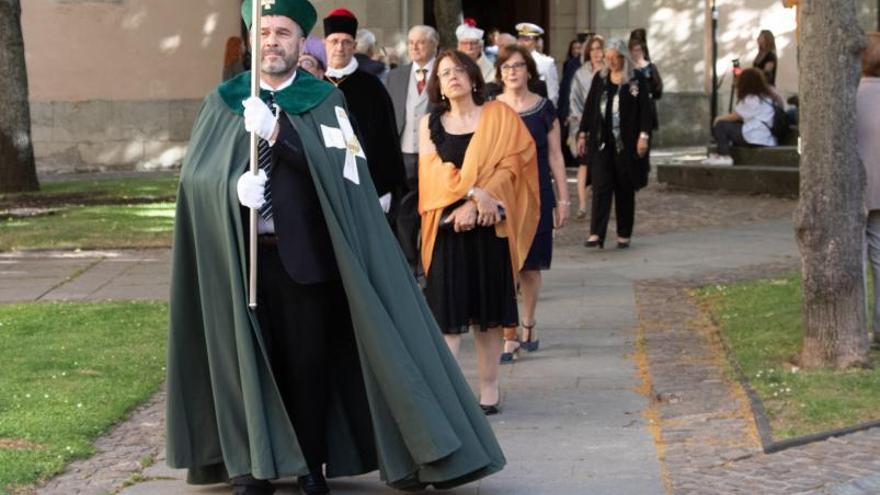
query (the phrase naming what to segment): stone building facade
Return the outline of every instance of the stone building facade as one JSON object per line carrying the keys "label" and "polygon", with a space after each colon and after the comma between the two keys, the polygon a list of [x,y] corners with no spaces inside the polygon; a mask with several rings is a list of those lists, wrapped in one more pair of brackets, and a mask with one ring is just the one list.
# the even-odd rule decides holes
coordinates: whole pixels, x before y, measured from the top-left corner
{"label": "stone building facade", "polygon": [[[149,170],[179,166],[194,118],[204,95],[220,82],[226,41],[240,33],[239,0],[30,0],[22,3],[22,19],[29,79],[35,152],[40,174],[92,170]],[[702,144],[708,139],[711,48],[709,0],[462,0],[465,14],[476,14],[481,25],[511,31],[514,20],[541,22],[547,30],[547,52],[562,61],[569,42],[578,30],[590,29],[605,35],[626,36],[632,28],[646,27],[652,57],[664,75],[665,93],[659,107],[661,127],[656,139],[659,145]],[[757,50],[755,39],[760,28],[776,32],[779,57],[778,88],[785,94],[797,93],[796,11],[783,7],[781,0],[717,0],[719,15],[719,74],[727,72],[734,57],[749,65]],[[381,45],[405,55],[405,37],[408,27],[429,20],[432,0],[314,0],[320,16],[337,7],[346,7],[357,13],[362,25],[374,31]],[[861,25],[866,29],[877,29],[877,1],[863,0]],[[721,111],[726,111],[730,79],[726,75],[721,90]],[[540,19],[511,19],[519,11]]]}

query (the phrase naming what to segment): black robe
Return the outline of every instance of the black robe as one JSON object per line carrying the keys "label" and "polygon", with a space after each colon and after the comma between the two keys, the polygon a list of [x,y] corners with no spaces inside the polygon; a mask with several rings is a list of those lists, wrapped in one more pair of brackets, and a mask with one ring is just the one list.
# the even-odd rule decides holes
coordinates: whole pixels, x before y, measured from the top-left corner
{"label": "black robe", "polygon": [[[372,180],[380,197],[390,192],[397,193],[405,183],[405,171],[403,163],[392,101],[384,86],[378,78],[359,69],[353,73],[337,80],[337,86],[344,94],[351,118],[360,136]],[[334,82],[329,78],[325,78],[329,81]]]}

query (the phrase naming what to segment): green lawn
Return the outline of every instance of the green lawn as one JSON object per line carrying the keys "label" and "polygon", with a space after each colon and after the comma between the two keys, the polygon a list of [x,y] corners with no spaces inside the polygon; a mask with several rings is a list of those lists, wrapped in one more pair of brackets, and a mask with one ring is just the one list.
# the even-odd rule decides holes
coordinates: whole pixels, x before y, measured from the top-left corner
{"label": "green lawn", "polygon": [[173,203],[148,203],[133,205],[112,205],[68,207],[52,214],[22,218],[8,218],[0,221],[0,251],[46,248],[59,249],[89,249],[170,247],[174,221],[175,207]]}
{"label": "green lawn", "polygon": [[769,416],[774,436],[776,440],[834,429],[880,419],[880,352],[875,350],[872,354],[875,370],[817,371],[805,372],[793,365],[801,349],[803,332],[801,314],[801,298],[800,277],[792,275],[775,279],[704,288],[699,291],[699,296],[720,324],[723,334],[750,383],[759,395]]}
{"label": "green lawn", "polygon": [[68,461],[93,455],[92,441],[158,390],[164,378],[167,307],[165,303],[137,302],[115,303],[69,303],[6,305],[0,306],[0,452],[0,493],[7,493],[62,471]]}
{"label": "green lawn", "polygon": [[47,181],[41,184],[40,192],[0,195],[0,200],[12,201],[37,197],[49,198],[67,195],[87,195],[91,198],[100,198],[116,200],[130,198],[166,200],[175,196],[179,179],[173,175],[145,175],[141,177],[132,177],[112,179],[69,180]]}
{"label": "green lawn", "polygon": [[0,196],[0,212],[5,208],[26,207],[42,212],[37,215],[0,217],[0,251],[35,249],[96,249],[170,247],[174,218],[174,201],[178,180],[176,176],[145,175],[118,179],[65,180],[44,183],[40,192]]}

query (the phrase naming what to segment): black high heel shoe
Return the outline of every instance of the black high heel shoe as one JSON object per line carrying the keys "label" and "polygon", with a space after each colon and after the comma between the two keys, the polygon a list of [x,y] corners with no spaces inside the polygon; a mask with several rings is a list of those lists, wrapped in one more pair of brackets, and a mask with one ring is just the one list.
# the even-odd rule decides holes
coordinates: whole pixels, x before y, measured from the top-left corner
{"label": "black high heel shoe", "polygon": [[528,337],[526,340],[525,338],[520,341],[520,346],[526,351],[531,353],[537,351],[539,347],[539,340],[534,337],[534,328],[536,324],[536,321],[532,321],[531,325],[527,325],[523,322],[520,323],[524,330],[523,334],[528,330]]}
{"label": "black high heel shoe", "polygon": [[480,407],[484,413],[484,415],[488,416],[495,415],[500,413],[500,407],[499,409],[500,401],[493,405],[488,405],[480,404]]}
{"label": "black high heel shoe", "polygon": [[600,249],[604,249],[604,239],[589,240],[588,238],[588,240],[584,242],[584,246],[588,248],[597,247]]}
{"label": "black high heel shoe", "polygon": [[617,248],[620,249],[626,249],[630,247],[631,241],[632,240],[622,241],[618,240],[617,243]]}

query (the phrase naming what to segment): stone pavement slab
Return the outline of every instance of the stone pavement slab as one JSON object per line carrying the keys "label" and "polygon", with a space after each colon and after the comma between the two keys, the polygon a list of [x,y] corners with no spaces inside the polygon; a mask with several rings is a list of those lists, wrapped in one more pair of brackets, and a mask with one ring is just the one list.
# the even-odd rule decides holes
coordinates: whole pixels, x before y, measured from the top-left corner
{"label": "stone pavement slab", "polygon": [[157,300],[166,300],[168,296],[168,283],[170,275],[170,251],[166,249],[144,250],[76,251],[36,251],[1,253],[0,259],[0,303],[45,301]]}

